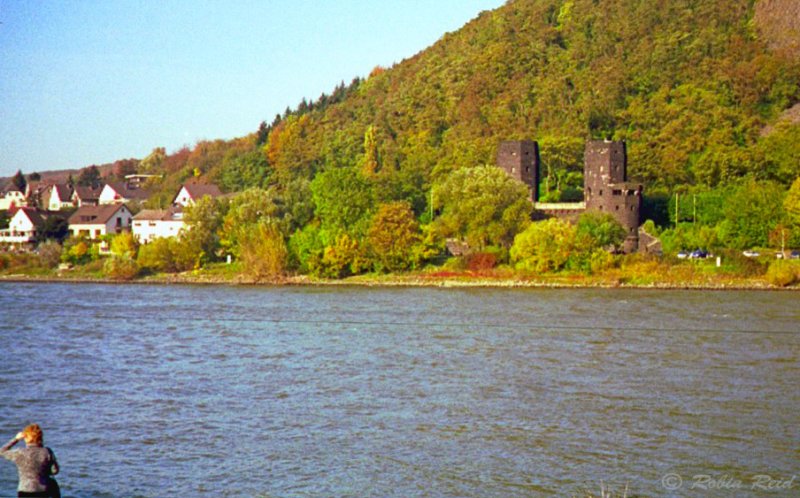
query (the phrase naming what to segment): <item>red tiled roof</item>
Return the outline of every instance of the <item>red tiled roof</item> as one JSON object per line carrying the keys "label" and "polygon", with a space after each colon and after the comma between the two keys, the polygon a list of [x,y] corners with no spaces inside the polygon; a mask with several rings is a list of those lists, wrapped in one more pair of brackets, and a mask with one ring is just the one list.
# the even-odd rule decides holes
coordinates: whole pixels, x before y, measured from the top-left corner
{"label": "red tiled roof", "polygon": [[204,197],[202,196],[218,197],[222,195],[222,193],[217,185],[213,184],[187,184],[183,186],[188,192],[192,199],[198,199]]}
{"label": "red tiled roof", "polygon": [[68,218],[68,225],[82,224],[80,225],[103,225],[117,213],[119,209],[128,208],[123,204],[107,204],[109,205],[89,206],[83,206],[79,208]]}
{"label": "red tiled roof", "polygon": [[121,197],[125,199],[138,200],[146,200],[149,196],[149,192],[143,189],[131,189],[124,183],[116,182],[106,184],[110,187]]}

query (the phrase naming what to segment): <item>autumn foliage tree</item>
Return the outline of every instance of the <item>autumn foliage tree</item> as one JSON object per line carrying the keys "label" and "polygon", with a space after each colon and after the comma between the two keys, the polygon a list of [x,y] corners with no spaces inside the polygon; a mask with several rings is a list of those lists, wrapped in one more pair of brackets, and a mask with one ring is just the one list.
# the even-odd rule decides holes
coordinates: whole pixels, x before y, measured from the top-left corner
{"label": "autumn foliage tree", "polygon": [[399,201],[380,205],[372,220],[368,233],[367,238],[371,256],[378,271],[400,271],[414,267],[417,262],[414,257],[415,247],[421,240],[419,225],[415,218],[408,202]]}

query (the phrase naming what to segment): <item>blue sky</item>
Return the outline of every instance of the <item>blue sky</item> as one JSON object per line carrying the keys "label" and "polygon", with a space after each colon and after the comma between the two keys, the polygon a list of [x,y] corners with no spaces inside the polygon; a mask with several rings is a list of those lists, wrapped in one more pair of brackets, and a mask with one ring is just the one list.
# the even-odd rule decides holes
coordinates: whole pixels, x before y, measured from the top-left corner
{"label": "blue sky", "polygon": [[152,0],[0,0],[0,176],[10,176],[20,169],[25,173],[80,167],[147,155],[154,147],[163,146],[170,152],[200,140],[243,136],[304,98],[315,99],[323,92],[330,93],[339,82],[366,76],[376,64],[388,67],[428,47],[448,31],[455,31],[481,12],[502,6],[503,0],[264,0],[260,1]]}

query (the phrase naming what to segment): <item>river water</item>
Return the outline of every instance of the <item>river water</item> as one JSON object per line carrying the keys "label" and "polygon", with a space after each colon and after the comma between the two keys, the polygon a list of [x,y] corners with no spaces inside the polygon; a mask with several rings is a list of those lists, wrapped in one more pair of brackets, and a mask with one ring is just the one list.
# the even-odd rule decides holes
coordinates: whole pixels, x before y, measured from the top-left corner
{"label": "river water", "polygon": [[[796,293],[615,290],[545,290],[322,287],[232,287],[1,283],[0,288],[0,396],[0,435],[3,443],[29,422],[39,422],[63,469],[59,479],[65,497],[226,497],[343,496],[408,497],[583,496],[604,486],[642,496],[796,496],[800,491],[800,418],[800,302]],[[13,463],[0,461],[0,496],[13,496],[17,480]]]}

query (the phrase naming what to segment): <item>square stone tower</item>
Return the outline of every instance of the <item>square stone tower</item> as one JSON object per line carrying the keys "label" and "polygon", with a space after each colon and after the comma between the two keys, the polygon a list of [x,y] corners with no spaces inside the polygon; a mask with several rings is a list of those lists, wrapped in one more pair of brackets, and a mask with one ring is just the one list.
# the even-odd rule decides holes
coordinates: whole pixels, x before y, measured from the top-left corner
{"label": "square stone tower", "polygon": [[528,186],[530,194],[529,197],[532,202],[538,201],[538,182],[540,158],[539,153],[538,142],[527,140],[522,141],[506,141],[499,144],[497,154],[496,164],[503,169],[512,177],[521,181]]}
{"label": "square stone tower", "polygon": [[627,235],[623,249],[627,253],[636,251],[638,247],[638,231],[642,198],[642,186],[627,182],[627,160],[625,143],[600,140],[587,142],[585,149],[584,194],[586,209],[610,213],[625,228]]}

